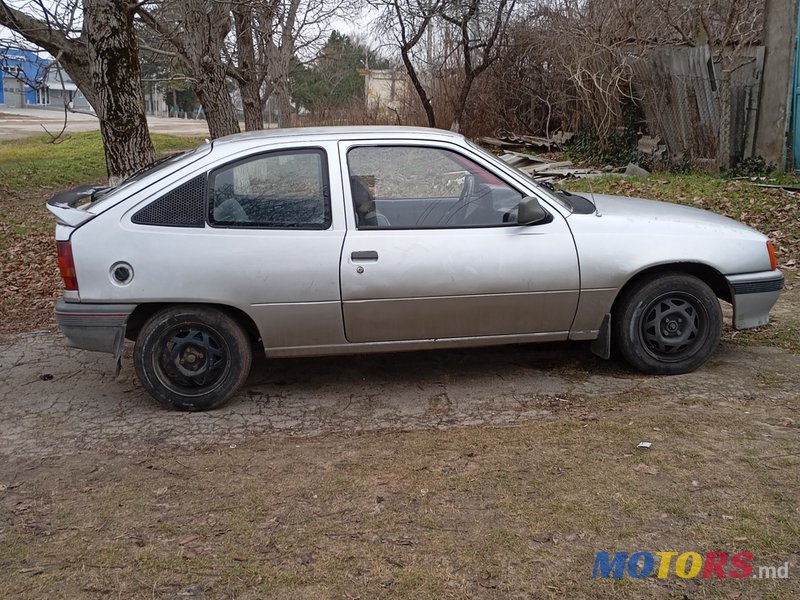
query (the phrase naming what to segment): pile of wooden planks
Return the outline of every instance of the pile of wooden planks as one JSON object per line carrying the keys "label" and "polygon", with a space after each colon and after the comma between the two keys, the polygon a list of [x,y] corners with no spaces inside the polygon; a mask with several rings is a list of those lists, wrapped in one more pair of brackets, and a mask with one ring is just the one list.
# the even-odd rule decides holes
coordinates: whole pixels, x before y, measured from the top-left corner
{"label": "pile of wooden planks", "polygon": [[591,177],[601,175],[601,171],[591,169],[575,167],[571,161],[555,161],[539,156],[511,151],[507,151],[498,158],[511,165],[538,181],[551,181],[573,177],[578,178]]}
{"label": "pile of wooden planks", "polygon": [[575,135],[572,133],[558,131],[549,138],[525,135],[518,135],[506,132],[499,133],[496,137],[484,137],[479,140],[482,144],[506,150],[520,150],[524,149],[548,152],[558,150]]}

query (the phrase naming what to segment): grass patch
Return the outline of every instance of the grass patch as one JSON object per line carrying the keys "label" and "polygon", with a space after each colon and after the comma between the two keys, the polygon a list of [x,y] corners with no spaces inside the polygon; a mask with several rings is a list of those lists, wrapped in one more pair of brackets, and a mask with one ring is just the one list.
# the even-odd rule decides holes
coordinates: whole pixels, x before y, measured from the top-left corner
{"label": "grass patch", "polygon": [[784,349],[800,355],[800,320],[796,317],[778,318],[772,317],[770,323],[765,326],[750,330],[744,330],[736,333],[736,336],[731,338],[739,345],[760,346],[770,346]]}
{"label": "grass patch", "polygon": [[[88,182],[101,181],[107,177],[101,135],[97,130],[68,135],[57,143],[52,143],[48,135],[0,142],[0,180],[3,186],[13,191],[23,191],[40,187],[64,187]],[[202,143],[202,138],[181,137],[162,134],[150,134],[157,152],[161,155],[193,148]]]}

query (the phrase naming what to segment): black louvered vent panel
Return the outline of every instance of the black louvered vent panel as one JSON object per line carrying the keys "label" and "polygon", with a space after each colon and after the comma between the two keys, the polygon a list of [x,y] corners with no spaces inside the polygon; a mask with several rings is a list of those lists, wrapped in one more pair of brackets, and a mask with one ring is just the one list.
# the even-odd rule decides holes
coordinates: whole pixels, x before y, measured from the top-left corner
{"label": "black louvered vent panel", "polygon": [[205,175],[197,177],[150,203],[135,214],[132,218],[132,223],[146,225],[182,227],[203,227],[205,223]]}

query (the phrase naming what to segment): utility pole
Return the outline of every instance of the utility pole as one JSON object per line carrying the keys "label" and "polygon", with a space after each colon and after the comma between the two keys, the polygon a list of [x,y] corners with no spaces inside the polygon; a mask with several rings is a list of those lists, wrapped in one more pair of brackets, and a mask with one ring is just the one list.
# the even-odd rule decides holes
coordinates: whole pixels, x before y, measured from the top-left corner
{"label": "utility pole", "polygon": [[769,163],[774,163],[781,169],[787,166],[787,140],[793,82],[795,43],[797,31],[798,0],[765,0],[764,21],[764,43],[766,50],[755,144],[755,154],[761,156]]}

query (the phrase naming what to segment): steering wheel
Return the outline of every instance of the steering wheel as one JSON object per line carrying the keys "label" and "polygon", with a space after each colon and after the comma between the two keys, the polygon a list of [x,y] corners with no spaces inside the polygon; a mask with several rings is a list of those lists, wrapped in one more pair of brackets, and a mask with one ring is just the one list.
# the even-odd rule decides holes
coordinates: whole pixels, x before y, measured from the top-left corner
{"label": "steering wheel", "polygon": [[451,208],[444,217],[444,224],[451,223],[456,215],[461,214],[457,222],[463,222],[466,214],[466,210],[471,202],[475,187],[475,175],[469,173],[465,175],[464,184],[458,199],[456,203]]}
{"label": "steering wheel", "polygon": [[475,175],[471,174],[465,175],[465,179],[463,187],[459,197],[458,204],[459,206],[468,204],[473,194],[475,187]]}

